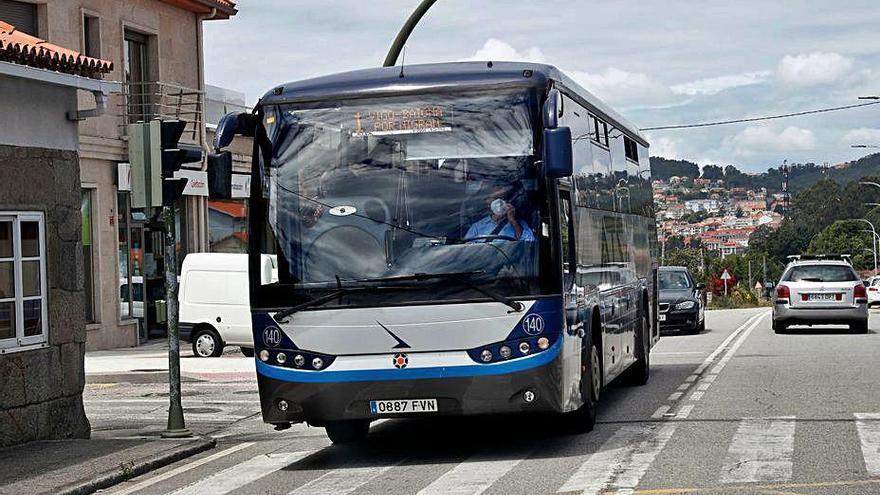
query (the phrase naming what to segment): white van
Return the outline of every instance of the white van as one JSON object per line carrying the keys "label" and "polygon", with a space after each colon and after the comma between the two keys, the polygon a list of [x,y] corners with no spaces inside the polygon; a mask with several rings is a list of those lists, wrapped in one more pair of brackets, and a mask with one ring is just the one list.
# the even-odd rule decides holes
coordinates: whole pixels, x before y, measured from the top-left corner
{"label": "white van", "polygon": [[[209,253],[193,253],[186,256],[182,266],[179,290],[179,332],[181,340],[191,342],[194,354],[201,357],[216,357],[221,355],[225,345],[238,345],[246,356],[253,356],[253,341],[248,286],[247,254]],[[277,270],[274,256],[263,255],[261,262],[261,277],[264,284],[277,281]]]}

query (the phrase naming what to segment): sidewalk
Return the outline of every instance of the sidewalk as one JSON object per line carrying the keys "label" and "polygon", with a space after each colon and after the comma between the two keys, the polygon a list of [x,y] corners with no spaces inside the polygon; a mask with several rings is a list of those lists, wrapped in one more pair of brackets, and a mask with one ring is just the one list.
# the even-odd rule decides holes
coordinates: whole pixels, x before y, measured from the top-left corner
{"label": "sidewalk", "polygon": [[0,463],[3,467],[3,474],[0,480],[0,495],[35,494],[72,495],[88,494],[156,469],[214,447],[215,439],[200,437],[182,440],[165,440],[157,436],[148,440],[142,439],[101,438],[87,440],[67,440],[32,442],[24,445],[0,450]]}

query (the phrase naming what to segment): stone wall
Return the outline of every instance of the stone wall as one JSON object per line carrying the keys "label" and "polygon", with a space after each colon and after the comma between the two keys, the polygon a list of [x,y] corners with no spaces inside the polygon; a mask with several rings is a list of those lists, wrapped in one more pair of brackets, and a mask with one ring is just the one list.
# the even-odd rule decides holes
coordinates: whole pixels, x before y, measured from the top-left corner
{"label": "stone wall", "polygon": [[38,148],[0,145],[0,210],[42,211],[45,216],[48,328],[48,344],[44,348],[0,354],[0,447],[38,439],[88,438],[90,426],[83,409],[85,325],[84,317],[83,269],[81,236],[79,159],[77,152]]}

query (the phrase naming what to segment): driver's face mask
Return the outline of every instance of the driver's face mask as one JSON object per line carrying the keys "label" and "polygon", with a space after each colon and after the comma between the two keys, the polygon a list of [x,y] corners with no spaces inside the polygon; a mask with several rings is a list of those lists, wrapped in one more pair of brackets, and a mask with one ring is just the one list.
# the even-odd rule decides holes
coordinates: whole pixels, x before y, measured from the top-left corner
{"label": "driver's face mask", "polygon": [[506,210],[505,205],[505,201],[499,198],[492,201],[490,208],[493,214],[497,216],[502,216]]}

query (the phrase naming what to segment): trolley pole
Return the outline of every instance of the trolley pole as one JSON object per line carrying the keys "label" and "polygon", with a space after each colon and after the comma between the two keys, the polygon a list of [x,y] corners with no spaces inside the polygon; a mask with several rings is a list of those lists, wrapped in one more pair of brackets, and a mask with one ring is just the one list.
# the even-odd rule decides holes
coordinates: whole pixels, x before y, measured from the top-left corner
{"label": "trolley pole", "polygon": [[164,248],[166,301],[167,313],[167,330],[169,350],[169,391],[170,403],[168,413],[167,429],[160,434],[164,438],[180,438],[192,436],[192,432],[186,428],[181,400],[181,388],[180,365],[178,319],[178,293],[176,250],[176,227],[173,206],[164,206],[162,212],[165,227]]}
{"label": "trolley pole", "polygon": [[405,23],[394,40],[383,63],[383,67],[393,67],[397,62],[398,57],[402,49],[409,37],[415,27],[428,10],[437,0],[423,0],[410,16]]}

